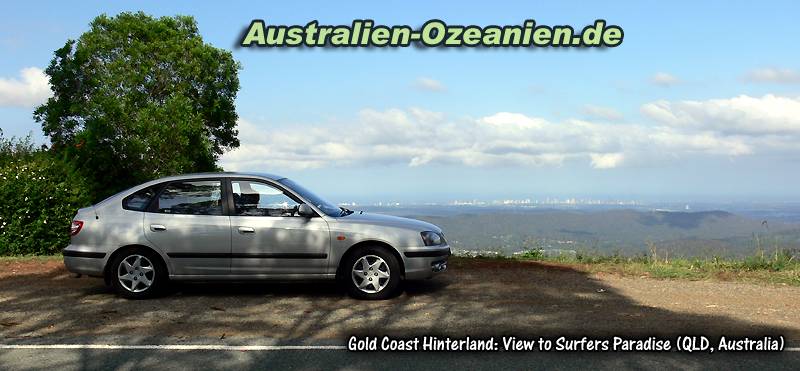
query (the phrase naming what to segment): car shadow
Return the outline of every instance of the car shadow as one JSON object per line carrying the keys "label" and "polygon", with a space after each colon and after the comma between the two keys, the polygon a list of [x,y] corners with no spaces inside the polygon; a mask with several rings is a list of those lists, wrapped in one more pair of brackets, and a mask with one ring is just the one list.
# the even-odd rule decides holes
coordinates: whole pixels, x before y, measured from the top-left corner
{"label": "car shadow", "polygon": [[326,280],[298,281],[242,281],[220,282],[171,282],[166,296],[200,297],[239,296],[311,297],[327,298],[336,297],[345,297],[345,292],[333,281]]}

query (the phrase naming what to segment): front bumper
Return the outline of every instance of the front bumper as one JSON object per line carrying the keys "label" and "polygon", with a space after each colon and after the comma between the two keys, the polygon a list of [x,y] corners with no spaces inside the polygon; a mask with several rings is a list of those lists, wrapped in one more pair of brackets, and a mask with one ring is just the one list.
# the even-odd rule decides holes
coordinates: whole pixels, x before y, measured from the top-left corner
{"label": "front bumper", "polygon": [[443,247],[431,247],[408,249],[403,252],[403,256],[405,267],[405,278],[410,280],[431,278],[438,273],[444,272],[447,268],[447,259],[452,254],[448,245]]}
{"label": "front bumper", "polygon": [[89,275],[94,276],[103,276],[103,270],[106,259],[106,253],[102,252],[87,251],[78,249],[75,245],[70,245],[62,251],[64,259],[64,264],[69,272]]}

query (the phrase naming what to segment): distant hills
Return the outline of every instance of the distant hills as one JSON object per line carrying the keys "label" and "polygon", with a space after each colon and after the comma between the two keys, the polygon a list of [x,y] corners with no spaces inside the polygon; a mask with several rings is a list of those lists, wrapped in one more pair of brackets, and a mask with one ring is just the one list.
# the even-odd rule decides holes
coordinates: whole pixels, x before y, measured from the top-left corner
{"label": "distant hills", "polygon": [[766,222],[723,211],[680,212],[672,211],[612,210],[587,211],[570,210],[494,210],[487,212],[461,213],[432,213],[427,215],[412,213],[408,210],[401,214],[434,223],[443,228],[450,243],[455,249],[496,251],[506,254],[535,248],[569,250],[606,254],[617,253],[628,255],[649,254],[651,246],[658,251],[659,256],[708,257],[717,256],[725,257],[754,255],[759,248],[770,254],[776,247],[797,249],[800,244],[800,224],[775,221]]}

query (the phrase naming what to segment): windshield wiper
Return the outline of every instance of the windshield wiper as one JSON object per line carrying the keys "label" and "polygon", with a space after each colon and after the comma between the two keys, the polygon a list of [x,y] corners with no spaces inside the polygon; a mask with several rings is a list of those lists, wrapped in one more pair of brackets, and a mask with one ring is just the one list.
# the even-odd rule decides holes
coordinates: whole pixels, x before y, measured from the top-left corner
{"label": "windshield wiper", "polygon": [[351,210],[340,206],[341,211],[342,209],[340,216],[346,216],[351,214],[355,212]]}

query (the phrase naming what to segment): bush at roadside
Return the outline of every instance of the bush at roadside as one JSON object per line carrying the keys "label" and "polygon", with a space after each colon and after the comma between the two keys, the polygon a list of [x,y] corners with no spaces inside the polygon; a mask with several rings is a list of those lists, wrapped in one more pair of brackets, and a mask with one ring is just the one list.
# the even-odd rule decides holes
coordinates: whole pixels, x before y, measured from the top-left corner
{"label": "bush at roadside", "polygon": [[84,179],[63,162],[53,158],[47,152],[43,151],[19,158],[5,158],[0,164],[0,221],[0,255],[42,255],[59,253],[69,242],[69,228],[71,220],[79,208],[90,205],[89,188]]}

